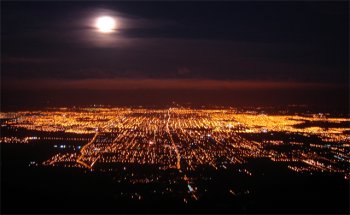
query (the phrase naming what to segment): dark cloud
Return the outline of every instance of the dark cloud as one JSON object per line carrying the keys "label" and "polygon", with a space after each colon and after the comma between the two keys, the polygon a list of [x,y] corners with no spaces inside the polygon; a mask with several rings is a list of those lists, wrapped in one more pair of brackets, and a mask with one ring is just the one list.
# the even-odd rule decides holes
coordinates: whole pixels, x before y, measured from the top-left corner
{"label": "dark cloud", "polygon": [[179,76],[185,76],[189,75],[192,71],[187,67],[180,67],[182,68],[178,68],[177,73]]}
{"label": "dark cloud", "polygon": [[286,80],[320,82],[328,81],[337,82],[346,80],[347,70],[337,66],[327,66],[323,64],[319,64],[312,54],[313,47],[305,47],[301,50],[289,44],[279,45],[262,43],[209,40],[195,40],[148,38],[129,39],[124,38],[119,40],[114,40],[110,48],[90,47],[79,47],[72,49],[67,53],[65,47],[57,47],[47,54],[41,55],[42,50],[38,50],[34,57],[28,53],[26,58],[8,58],[4,57],[2,74],[3,78],[14,77],[22,79],[37,77],[71,79],[102,78],[156,78],[160,79],[169,78],[195,78],[241,80]]}
{"label": "dark cloud", "polygon": [[14,65],[23,64],[21,65],[39,64],[41,65],[47,63],[57,62],[57,59],[41,58],[22,57],[4,57],[1,62],[3,64],[16,64]]}
{"label": "dark cloud", "polygon": [[41,79],[37,79],[33,80],[10,80],[3,85],[6,90],[23,90],[29,87],[33,90],[85,90],[143,90],[141,89],[176,90],[190,89],[197,90],[221,90],[225,89],[230,90],[261,90],[304,89],[306,90],[327,88],[330,89],[336,89],[343,86],[332,85],[328,84],[311,83],[264,81],[231,81],[219,80],[197,79],[117,79],[96,79],[74,80]]}
{"label": "dark cloud", "polygon": [[[118,78],[137,79],[175,79],[184,78],[188,79],[274,81],[318,82],[322,83],[345,84],[348,80],[348,16],[347,3],[343,2],[332,3],[316,2],[305,3],[299,2],[274,3],[206,2],[187,3],[183,2],[60,2],[37,2],[21,3],[3,2],[2,7],[2,30],[1,35],[2,51],[1,55],[2,79],[34,79],[38,78],[72,80]],[[102,14],[116,17],[119,27],[118,31],[112,34],[99,34],[94,28],[94,19]]]}

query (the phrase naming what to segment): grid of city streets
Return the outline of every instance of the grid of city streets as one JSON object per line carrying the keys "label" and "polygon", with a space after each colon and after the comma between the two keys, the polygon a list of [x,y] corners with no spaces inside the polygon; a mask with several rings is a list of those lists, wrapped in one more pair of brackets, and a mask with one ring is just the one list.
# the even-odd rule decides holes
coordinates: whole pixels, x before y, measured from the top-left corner
{"label": "grid of city streets", "polygon": [[[30,162],[28,166],[54,168],[76,168],[83,169],[87,172],[98,172],[112,175],[115,181],[135,185],[135,189],[120,192],[120,196],[138,201],[151,195],[171,195],[185,204],[191,201],[197,201],[216,188],[210,187],[210,181],[214,180],[212,172],[222,172],[247,178],[247,186],[233,183],[222,184],[221,188],[226,190],[229,197],[250,195],[249,178],[265,173],[249,167],[248,162],[255,159],[263,159],[280,165],[287,170],[299,174],[329,174],[339,175],[345,180],[349,180],[350,128],[346,117],[334,117],[324,113],[303,114],[265,113],[250,111],[239,111],[233,108],[217,109],[200,109],[180,108],[158,109],[130,108],[58,108],[44,111],[25,111],[1,113],[1,127],[8,129],[7,135],[1,137],[1,144],[21,143],[50,144],[55,153],[45,160],[37,160]],[[152,189],[137,189],[138,185],[149,185]],[[24,130],[34,135],[14,135]]]}

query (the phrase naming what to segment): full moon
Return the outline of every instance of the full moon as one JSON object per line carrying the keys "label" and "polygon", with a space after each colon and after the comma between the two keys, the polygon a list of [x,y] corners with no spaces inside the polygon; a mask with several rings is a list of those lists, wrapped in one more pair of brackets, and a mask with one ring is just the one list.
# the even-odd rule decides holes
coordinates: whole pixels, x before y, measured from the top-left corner
{"label": "full moon", "polygon": [[99,32],[106,33],[110,33],[114,31],[116,26],[116,24],[115,19],[109,16],[104,16],[97,18],[96,22],[96,26]]}

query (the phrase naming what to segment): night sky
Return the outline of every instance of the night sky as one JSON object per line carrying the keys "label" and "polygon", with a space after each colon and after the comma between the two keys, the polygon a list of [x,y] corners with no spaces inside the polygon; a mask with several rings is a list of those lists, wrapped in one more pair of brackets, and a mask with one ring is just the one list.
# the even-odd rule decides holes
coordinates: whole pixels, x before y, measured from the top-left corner
{"label": "night sky", "polygon": [[[134,2],[1,2],[1,61],[2,107],[21,105],[31,102],[52,105],[72,105],[76,103],[133,104],[158,104],[173,101],[203,104],[223,104],[232,105],[242,103],[256,104],[265,103],[304,103],[313,99],[319,103],[331,102],[342,105],[347,104],[349,75],[348,52],[349,23],[348,14],[349,5],[347,1],[333,2],[293,2],[289,1],[271,2]],[[96,18],[103,15],[114,16],[117,22],[117,31],[110,34],[103,34],[97,31],[94,25]]]}

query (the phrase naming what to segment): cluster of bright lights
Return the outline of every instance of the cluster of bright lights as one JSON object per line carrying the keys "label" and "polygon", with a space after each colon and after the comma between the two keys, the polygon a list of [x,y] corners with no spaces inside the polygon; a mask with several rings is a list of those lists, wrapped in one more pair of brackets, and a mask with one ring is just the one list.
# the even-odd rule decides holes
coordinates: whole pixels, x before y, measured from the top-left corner
{"label": "cluster of bright lights", "polygon": [[[348,118],[323,118],[313,115],[270,115],[246,112],[228,109],[201,109],[171,108],[167,109],[95,108],[81,108],[75,109],[61,108],[48,111],[30,111],[6,113],[0,113],[0,118],[3,122],[2,126],[6,127],[12,131],[19,131],[23,129],[30,131],[43,131],[47,134],[43,136],[31,136],[23,138],[15,137],[6,137],[0,138],[0,143],[38,143],[38,141],[79,141],[79,146],[66,144],[54,145],[54,150],[59,152],[41,165],[80,168],[92,171],[115,172],[123,172],[123,175],[116,176],[118,181],[127,181],[131,183],[149,183],[160,180],[157,175],[150,175],[126,170],[128,165],[139,165],[156,168],[160,171],[166,170],[173,173],[177,170],[178,174],[172,175],[170,179],[164,179],[168,185],[166,189],[162,189],[161,193],[170,192],[174,189],[171,184],[186,183],[188,191],[184,199],[185,204],[189,198],[196,200],[205,192],[205,187],[201,187],[199,180],[211,180],[210,175],[206,178],[192,174],[206,167],[214,170],[233,170],[250,177],[255,175],[255,172],[241,167],[251,159],[258,158],[267,158],[274,162],[284,162],[289,169],[296,172],[312,174],[316,172],[343,174],[345,179],[349,178],[348,156],[350,143],[348,137],[349,128],[341,126],[343,122],[347,122]],[[339,127],[324,129],[318,122],[339,124]],[[68,136],[55,136],[56,132],[65,132]],[[305,122],[314,123],[304,127],[297,126]],[[319,142],[308,138],[316,135],[320,140]],[[229,192],[234,196],[236,192],[230,188]],[[136,194],[132,194],[132,198],[142,198]]]}

